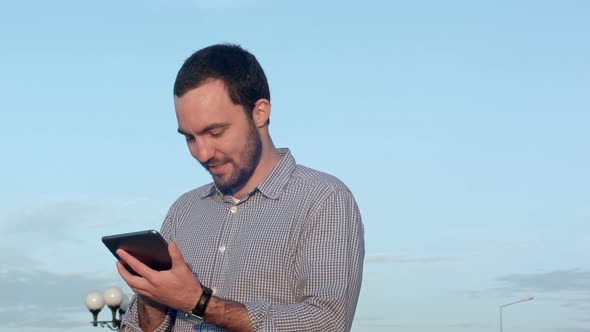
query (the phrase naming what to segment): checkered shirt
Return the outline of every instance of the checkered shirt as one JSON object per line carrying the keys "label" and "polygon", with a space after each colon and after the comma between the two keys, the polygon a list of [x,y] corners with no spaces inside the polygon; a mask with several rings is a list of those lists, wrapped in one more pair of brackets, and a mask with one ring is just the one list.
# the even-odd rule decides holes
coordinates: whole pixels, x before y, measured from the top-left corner
{"label": "checkered shirt", "polygon": [[[214,296],[243,303],[247,309],[254,331],[350,331],[360,290],[364,255],[364,231],[359,211],[351,192],[343,183],[333,176],[296,164],[288,149],[279,149],[282,159],[268,176],[236,204],[231,196],[223,195],[214,184],[209,184],[182,195],[171,207],[162,226],[161,232],[166,239],[177,243],[186,261],[191,264],[194,273],[201,283],[213,289]],[[156,331],[224,331],[223,329],[204,322],[196,325],[186,320],[184,314],[169,310],[165,320]],[[135,295],[123,320],[123,331],[139,331],[136,301]]]}

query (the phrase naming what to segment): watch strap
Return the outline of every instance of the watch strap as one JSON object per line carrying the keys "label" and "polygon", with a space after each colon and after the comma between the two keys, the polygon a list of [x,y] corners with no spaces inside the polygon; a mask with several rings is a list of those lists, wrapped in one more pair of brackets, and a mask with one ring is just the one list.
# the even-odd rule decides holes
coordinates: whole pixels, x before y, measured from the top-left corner
{"label": "watch strap", "polygon": [[203,286],[201,295],[197,303],[193,309],[192,308],[191,313],[204,319],[205,311],[213,293],[211,289],[207,287]]}

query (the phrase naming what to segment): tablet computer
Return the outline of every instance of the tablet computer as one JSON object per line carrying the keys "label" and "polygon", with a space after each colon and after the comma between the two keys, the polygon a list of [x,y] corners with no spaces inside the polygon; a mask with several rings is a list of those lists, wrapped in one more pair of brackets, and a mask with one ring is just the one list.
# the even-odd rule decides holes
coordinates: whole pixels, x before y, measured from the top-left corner
{"label": "tablet computer", "polygon": [[[168,244],[158,231],[154,230],[148,230],[136,232],[103,236],[102,241],[117,259],[121,261],[119,257],[116,253],[117,249],[121,248],[154,270],[162,271],[171,269],[172,265],[171,258],[168,251]],[[133,274],[139,275],[128,266],[125,267]]]}

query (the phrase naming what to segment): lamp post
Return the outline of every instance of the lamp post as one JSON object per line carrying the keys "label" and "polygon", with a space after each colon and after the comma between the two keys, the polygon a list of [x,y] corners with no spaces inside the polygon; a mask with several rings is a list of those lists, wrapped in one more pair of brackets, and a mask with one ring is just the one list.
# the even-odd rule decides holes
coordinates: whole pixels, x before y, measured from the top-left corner
{"label": "lamp post", "polygon": [[[123,315],[127,309],[129,304],[129,299],[119,288],[111,287],[102,294],[98,292],[91,292],[86,296],[85,303],[87,307],[93,316],[93,321],[90,323],[94,326],[108,327],[110,329],[114,331],[119,331],[120,326]],[[111,309],[112,315],[112,321],[98,321],[98,315],[104,306],[106,304]]]}
{"label": "lamp post", "polygon": [[503,308],[507,306],[513,305],[519,303],[527,301],[530,301],[534,299],[534,296],[530,296],[519,300],[517,301],[502,305],[499,307],[500,315],[500,332],[504,331],[503,330],[502,311]]}

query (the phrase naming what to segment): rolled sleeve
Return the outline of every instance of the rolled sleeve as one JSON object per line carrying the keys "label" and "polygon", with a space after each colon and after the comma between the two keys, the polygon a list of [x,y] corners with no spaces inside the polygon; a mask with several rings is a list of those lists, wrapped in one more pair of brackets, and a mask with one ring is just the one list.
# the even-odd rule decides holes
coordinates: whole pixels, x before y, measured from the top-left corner
{"label": "rolled sleeve", "polygon": [[276,331],[274,324],[271,319],[273,317],[267,317],[270,309],[270,304],[266,302],[262,301],[255,301],[253,302],[248,302],[244,303],[247,310],[252,327],[252,331]]}
{"label": "rolled sleeve", "polygon": [[[125,314],[122,321],[121,327],[121,331],[126,332],[143,332],[139,325],[138,311],[137,304],[137,294],[135,294],[131,300],[128,309]],[[172,330],[176,316],[176,311],[172,310],[168,310],[164,320],[160,326],[153,332],[168,332]]]}

